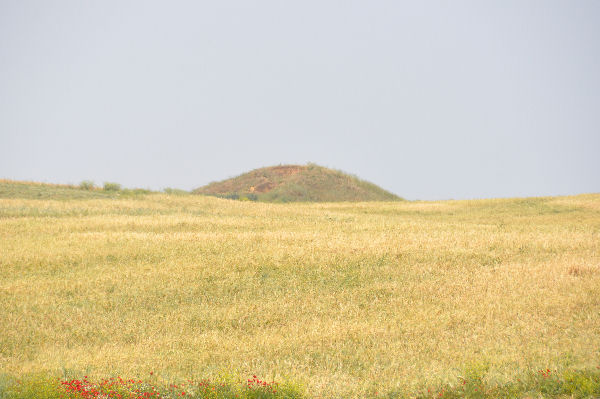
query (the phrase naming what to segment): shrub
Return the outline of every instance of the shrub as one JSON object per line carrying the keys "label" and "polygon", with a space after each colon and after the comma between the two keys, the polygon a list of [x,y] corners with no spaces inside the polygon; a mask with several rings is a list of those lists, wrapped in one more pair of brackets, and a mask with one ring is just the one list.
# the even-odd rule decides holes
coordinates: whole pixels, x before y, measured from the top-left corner
{"label": "shrub", "polygon": [[88,180],[84,180],[79,184],[79,188],[85,190],[93,190],[95,187],[95,185],[93,181]]}
{"label": "shrub", "polygon": [[239,198],[240,201],[257,201],[258,199],[257,195],[252,193],[249,193],[249,194],[241,196]]}
{"label": "shrub", "polygon": [[103,186],[103,189],[106,191],[120,191],[121,189],[121,185],[117,183],[109,182],[105,182]]}

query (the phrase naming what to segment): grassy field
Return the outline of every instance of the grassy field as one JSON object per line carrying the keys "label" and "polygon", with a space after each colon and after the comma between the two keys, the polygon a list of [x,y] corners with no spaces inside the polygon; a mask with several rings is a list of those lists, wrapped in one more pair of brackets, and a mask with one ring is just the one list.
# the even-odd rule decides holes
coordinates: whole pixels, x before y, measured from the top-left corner
{"label": "grassy field", "polygon": [[88,374],[92,379],[109,376],[146,376],[151,371],[165,379],[212,378],[226,370],[243,378],[255,374],[270,381],[289,378],[304,385],[309,397],[338,398],[415,394],[433,386],[451,386],[472,375],[491,384],[512,381],[533,370],[595,370],[600,364],[600,194],[567,197],[429,202],[278,204],[233,201],[193,195],[141,194],[124,197],[99,192],[81,195],[77,189],[65,188],[59,196],[32,194],[31,190],[45,191],[38,185],[16,185],[4,181],[0,197],[0,373],[17,376],[40,371]]}

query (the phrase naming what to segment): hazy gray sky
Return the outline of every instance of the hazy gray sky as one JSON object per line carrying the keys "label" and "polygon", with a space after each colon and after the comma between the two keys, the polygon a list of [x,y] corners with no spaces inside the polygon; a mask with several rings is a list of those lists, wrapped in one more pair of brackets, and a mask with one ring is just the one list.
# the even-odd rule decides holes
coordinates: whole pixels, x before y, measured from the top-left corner
{"label": "hazy gray sky", "polygon": [[330,1],[48,1],[0,0],[0,178],[66,183],[115,181],[129,187],[190,189],[265,165],[313,162],[355,174],[409,199],[433,199],[557,195],[600,191],[600,1]]}

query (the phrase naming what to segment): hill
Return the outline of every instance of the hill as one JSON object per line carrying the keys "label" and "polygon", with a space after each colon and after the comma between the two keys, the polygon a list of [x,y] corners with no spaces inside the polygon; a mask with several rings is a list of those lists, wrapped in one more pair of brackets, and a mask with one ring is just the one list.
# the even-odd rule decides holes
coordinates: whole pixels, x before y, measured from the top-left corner
{"label": "hill", "polygon": [[398,196],[383,189],[374,184],[342,172],[312,164],[306,165],[281,165],[256,169],[233,178],[209,184],[192,191],[196,194],[210,195],[224,198],[256,200],[266,202],[328,202],[349,201],[353,202],[366,201],[387,201],[402,200]]}

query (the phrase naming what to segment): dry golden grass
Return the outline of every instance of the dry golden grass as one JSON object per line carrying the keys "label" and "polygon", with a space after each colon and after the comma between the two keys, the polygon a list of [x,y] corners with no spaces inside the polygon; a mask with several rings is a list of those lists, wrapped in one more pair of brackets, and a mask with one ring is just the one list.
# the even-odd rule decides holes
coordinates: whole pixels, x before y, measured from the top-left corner
{"label": "dry golden grass", "polygon": [[359,397],[372,391],[413,390],[417,385],[453,381],[468,367],[487,365],[489,378],[508,379],[527,368],[592,367],[600,358],[600,195],[530,199],[431,202],[292,204],[281,205],[230,201],[204,197],[154,194],[127,199],[52,200],[0,199],[0,371],[15,374],[32,371],[69,369],[99,376],[114,374],[146,376],[150,369],[166,378],[211,377],[226,368],[242,376],[256,375],[278,379],[285,375],[305,383],[310,393],[318,397]]}

